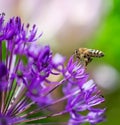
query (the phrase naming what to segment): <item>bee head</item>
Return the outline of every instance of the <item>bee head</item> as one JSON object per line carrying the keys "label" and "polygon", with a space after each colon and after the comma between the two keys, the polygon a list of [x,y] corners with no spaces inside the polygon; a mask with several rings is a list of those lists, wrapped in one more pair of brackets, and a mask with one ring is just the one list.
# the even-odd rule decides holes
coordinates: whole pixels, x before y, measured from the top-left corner
{"label": "bee head", "polygon": [[74,52],[74,56],[79,59],[80,59],[80,53],[79,49],[76,49]]}
{"label": "bee head", "polygon": [[79,54],[79,50],[77,49],[76,48],[74,54],[77,55]]}

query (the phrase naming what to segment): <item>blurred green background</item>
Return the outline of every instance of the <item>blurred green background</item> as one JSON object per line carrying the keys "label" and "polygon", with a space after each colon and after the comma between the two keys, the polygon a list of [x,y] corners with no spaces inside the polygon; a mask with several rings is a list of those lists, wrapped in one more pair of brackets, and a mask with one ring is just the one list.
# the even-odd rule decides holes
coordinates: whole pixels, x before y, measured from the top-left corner
{"label": "blurred green background", "polygon": [[[108,64],[115,68],[116,71],[117,69],[118,75],[119,78],[120,74],[120,39],[120,0],[114,0],[113,3],[113,7],[109,13],[102,22],[98,31],[94,36],[91,43],[86,45],[93,48],[98,48],[104,52],[105,53],[105,57],[103,59],[104,63]],[[107,119],[106,122],[102,123],[99,124],[102,125],[119,125],[120,123],[120,82],[118,79],[117,83],[118,82],[116,87],[117,89],[112,92],[108,94],[105,94],[106,101],[105,103],[107,110],[106,115]],[[103,73],[104,75],[104,72]]]}

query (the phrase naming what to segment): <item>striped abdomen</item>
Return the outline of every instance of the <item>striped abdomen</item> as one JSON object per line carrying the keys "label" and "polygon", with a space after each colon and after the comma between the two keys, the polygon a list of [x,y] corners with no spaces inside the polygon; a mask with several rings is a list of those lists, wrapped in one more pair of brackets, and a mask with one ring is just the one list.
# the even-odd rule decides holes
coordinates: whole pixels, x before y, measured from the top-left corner
{"label": "striped abdomen", "polygon": [[88,49],[89,56],[92,57],[103,57],[104,55],[105,54],[101,51],[100,50]]}

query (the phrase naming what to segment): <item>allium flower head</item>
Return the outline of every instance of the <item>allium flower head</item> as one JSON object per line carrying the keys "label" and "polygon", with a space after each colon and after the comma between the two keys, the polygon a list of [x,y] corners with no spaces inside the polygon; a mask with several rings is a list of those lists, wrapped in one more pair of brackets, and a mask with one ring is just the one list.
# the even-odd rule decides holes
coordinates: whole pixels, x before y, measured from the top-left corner
{"label": "allium flower head", "polygon": [[[11,125],[23,123],[25,124],[29,124],[29,122],[36,123],[36,120],[39,120],[39,123],[43,123],[40,121],[48,118],[52,118],[52,122],[55,117],[69,114],[70,118],[65,121],[57,121],[61,124],[75,125],[79,125],[83,123],[88,122],[93,125],[105,120],[104,119],[104,115],[105,109],[96,108],[95,106],[104,102],[104,98],[100,95],[102,94],[93,80],[89,80],[89,75],[84,67],[79,62],[75,61],[73,56],[71,56],[66,66],[65,61],[66,58],[59,54],[53,55],[49,45],[45,45],[47,46],[42,46],[35,43],[40,38],[41,34],[36,37],[37,29],[34,24],[31,29],[29,23],[25,26],[21,21],[20,17],[14,17],[7,21],[9,22],[4,22],[4,14],[1,14],[0,17],[0,101],[0,125]],[[62,93],[63,97],[60,97],[56,99],[54,97],[54,91],[58,88],[62,88]],[[61,103],[65,104],[60,111],[56,111],[53,107],[54,107]],[[54,81],[50,79],[51,76],[54,77]],[[60,80],[56,80],[56,77],[60,78]],[[84,116],[83,112],[86,112]]]}

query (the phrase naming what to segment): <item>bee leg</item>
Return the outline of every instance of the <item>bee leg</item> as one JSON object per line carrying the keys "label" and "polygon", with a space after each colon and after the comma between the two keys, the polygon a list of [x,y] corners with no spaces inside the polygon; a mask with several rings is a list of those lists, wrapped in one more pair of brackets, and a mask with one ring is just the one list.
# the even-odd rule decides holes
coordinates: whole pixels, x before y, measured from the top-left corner
{"label": "bee leg", "polygon": [[89,63],[88,58],[84,58],[84,64],[86,68],[88,64]]}
{"label": "bee leg", "polygon": [[85,58],[84,59],[85,63],[85,67],[87,67],[87,66],[92,60],[92,58],[91,57],[87,57]]}
{"label": "bee leg", "polygon": [[79,61],[80,60],[80,56],[76,55],[76,57]]}
{"label": "bee leg", "polygon": [[90,57],[88,57],[88,63],[90,63],[93,59]]}

